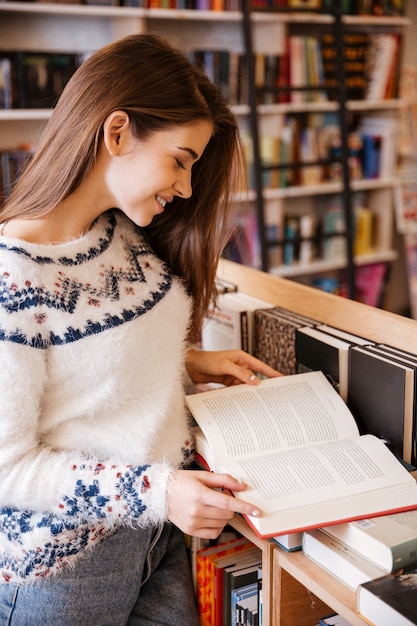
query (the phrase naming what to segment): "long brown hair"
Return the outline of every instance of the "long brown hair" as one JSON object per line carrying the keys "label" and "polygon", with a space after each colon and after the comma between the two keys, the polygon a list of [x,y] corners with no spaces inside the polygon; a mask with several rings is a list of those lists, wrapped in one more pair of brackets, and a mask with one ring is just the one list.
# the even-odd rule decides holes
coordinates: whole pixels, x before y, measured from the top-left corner
{"label": "long brown hair", "polygon": [[202,119],[212,120],[213,134],[201,158],[193,167],[192,179],[193,195],[188,199],[175,198],[163,214],[155,218],[146,232],[153,249],[184,282],[194,301],[193,337],[198,332],[203,316],[214,297],[214,282],[218,260],[230,235],[232,224],[232,195],[240,183],[239,177],[243,171],[242,150],[237,122],[217,88],[210,82],[203,72],[191,64],[183,54],[157,35],[144,34],[127,36],[102,48],[85,61],[67,84],[40,140],[38,148],[0,213],[0,222],[20,217],[28,219],[45,216],[74,191],[94,166],[105,120],[112,111],[123,110],[128,113],[134,135],[143,140],[152,132]]}

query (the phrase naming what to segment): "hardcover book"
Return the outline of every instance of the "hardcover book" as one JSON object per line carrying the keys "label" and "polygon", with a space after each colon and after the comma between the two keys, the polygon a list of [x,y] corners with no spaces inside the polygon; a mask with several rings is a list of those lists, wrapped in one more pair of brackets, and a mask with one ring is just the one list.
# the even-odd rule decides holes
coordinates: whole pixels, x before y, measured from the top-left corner
{"label": "hardcover book", "polygon": [[378,579],[361,584],[357,591],[357,610],[362,617],[371,623],[380,626],[415,626],[417,622],[417,568],[413,567],[408,570],[401,570],[394,574],[388,574]]}
{"label": "hardcover book", "polygon": [[372,562],[365,558],[359,553],[349,548],[344,544],[333,537],[325,533],[319,529],[304,532],[302,547],[303,553],[310,559],[331,574],[341,582],[356,591],[359,584],[378,578],[384,575],[384,571]]}
{"label": "hardcover book", "polygon": [[252,583],[257,583],[258,577],[258,572],[262,559],[262,555],[260,550],[258,554],[253,556],[252,560],[242,564],[237,563],[236,565],[225,568],[223,574],[223,622],[217,622],[215,626],[221,626],[231,624],[234,616],[234,609],[232,605],[232,591],[245,585]]}
{"label": "hardcover book", "polygon": [[294,316],[290,316],[281,309],[275,307],[268,309],[260,309],[255,311],[254,320],[254,335],[253,354],[258,358],[278,371],[285,375],[297,373],[296,344],[296,329],[306,325],[306,320]]}
{"label": "hardcover book", "polygon": [[195,432],[195,447],[202,466],[217,472],[225,472],[242,479],[248,484],[248,489],[234,495],[259,507],[263,513],[260,517],[247,516],[247,521],[259,537],[263,538],[372,516],[417,508],[417,488],[415,480],[381,440],[371,435],[360,436],[351,412],[321,371],[266,379],[255,386],[244,384],[186,396],[188,406],[198,425]]}
{"label": "hardcover book", "polygon": [[288,533],[271,538],[275,543],[288,552],[299,550],[302,548],[302,532],[297,532],[293,533]]}
{"label": "hardcover book", "polygon": [[314,328],[298,328],[296,335],[296,348],[297,370],[299,373],[313,370],[320,370],[328,377],[340,394],[341,397],[345,402],[347,398],[348,386],[349,350],[351,346],[351,342]]}
{"label": "hardcover book", "polygon": [[348,386],[348,404],[355,418],[362,433],[372,433],[385,441],[395,453],[408,462],[412,461],[413,451],[415,368],[411,365],[407,365],[386,354],[379,354],[370,347],[364,346],[353,346],[350,352]]}
{"label": "hardcover book", "polygon": [[229,558],[228,564],[237,560],[241,554],[245,554],[253,550],[253,545],[247,539],[242,537],[204,548],[198,551],[196,557],[196,589],[197,601],[201,622],[201,626],[212,626],[214,623],[215,603],[214,560],[222,558]]}
{"label": "hardcover book", "polygon": [[323,532],[337,539],[346,546],[360,553],[383,569],[387,573],[391,573],[399,569],[417,563],[417,510],[349,522],[324,528]]}
{"label": "hardcover book", "polygon": [[218,294],[218,306],[208,312],[202,328],[202,346],[204,350],[223,350],[242,349],[250,353],[253,353],[254,321],[254,310],[272,305],[267,302],[237,291]]}

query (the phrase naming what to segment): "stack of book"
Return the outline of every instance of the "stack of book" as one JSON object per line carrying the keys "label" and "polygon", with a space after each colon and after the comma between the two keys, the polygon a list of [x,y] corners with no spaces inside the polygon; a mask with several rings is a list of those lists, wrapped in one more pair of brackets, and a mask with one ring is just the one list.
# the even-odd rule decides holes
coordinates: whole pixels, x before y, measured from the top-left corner
{"label": "stack of book", "polygon": [[328,526],[304,532],[302,538],[302,547],[304,554],[353,590],[356,594],[357,610],[368,621],[379,626],[397,626],[417,624],[417,510],[380,516]]}

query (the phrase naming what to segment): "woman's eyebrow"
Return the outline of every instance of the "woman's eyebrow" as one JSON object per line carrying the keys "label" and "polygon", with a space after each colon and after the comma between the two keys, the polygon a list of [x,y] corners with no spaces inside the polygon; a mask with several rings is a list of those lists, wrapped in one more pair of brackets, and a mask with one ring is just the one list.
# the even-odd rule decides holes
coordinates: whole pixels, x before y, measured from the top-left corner
{"label": "woman's eyebrow", "polygon": [[193,150],[191,148],[178,146],[178,149],[181,150],[188,152],[192,157],[195,160],[199,159],[198,158],[198,154]]}

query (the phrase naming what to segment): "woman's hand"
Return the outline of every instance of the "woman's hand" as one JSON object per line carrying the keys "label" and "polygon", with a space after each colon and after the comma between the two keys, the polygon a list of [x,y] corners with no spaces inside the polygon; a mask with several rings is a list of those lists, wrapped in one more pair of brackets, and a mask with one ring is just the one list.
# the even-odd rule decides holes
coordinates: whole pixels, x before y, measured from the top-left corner
{"label": "woman's hand", "polygon": [[190,535],[207,539],[213,539],[217,538],[225,526],[233,517],[235,512],[260,518],[261,512],[258,508],[231,495],[230,491],[243,491],[247,488],[245,484],[228,475],[196,470],[176,470],[173,475],[168,487],[168,510],[167,515],[168,519],[185,533]]}
{"label": "woman's hand", "polygon": [[186,365],[187,371],[191,379],[195,383],[218,383],[229,386],[242,383],[258,384],[259,380],[255,373],[261,374],[269,378],[280,376],[281,374],[261,361],[241,350],[217,351],[200,351],[193,349],[188,351],[186,358]]}

